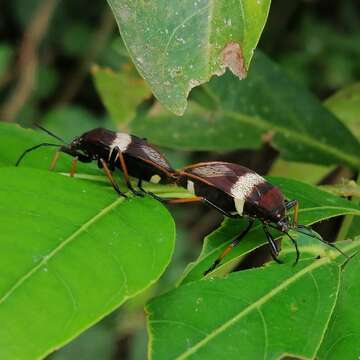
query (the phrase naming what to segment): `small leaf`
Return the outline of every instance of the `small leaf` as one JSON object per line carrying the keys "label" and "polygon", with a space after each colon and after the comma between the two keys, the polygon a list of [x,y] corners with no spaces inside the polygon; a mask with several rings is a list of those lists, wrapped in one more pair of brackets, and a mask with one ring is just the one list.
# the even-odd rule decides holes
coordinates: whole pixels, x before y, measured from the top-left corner
{"label": "small leaf", "polygon": [[149,316],[148,323],[150,342],[149,346],[150,358],[154,360],[171,359],[267,359],[278,359],[286,354],[307,359],[314,359],[336,302],[339,284],[339,266],[328,258],[315,261],[302,260],[296,267],[289,265],[276,265],[233,273],[224,279],[211,279],[187,284],[151,301],[147,308]]}
{"label": "small leaf", "polygon": [[108,0],[119,26],[122,37],[139,72],[149,84],[154,94],[165,107],[179,115],[183,114],[187,104],[186,100],[189,93],[192,88],[202,83],[207,82],[212,75],[221,75],[227,67],[240,78],[244,77],[248,71],[253,52],[256,46],[266,21],[270,5],[270,0],[255,1],[251,0],[212,1],[204,0],[191,0],[175,1],[155,0],[148,2],[135,2],[127,0]]}
{"label": "small leaf", "polygon": [[[299,220],[300,224],[307,225],[336,216],[349,214],[360,215],[360,206],[354,203],[336,196],[310,185],[293,180],[281,178],[271,178],[269,181],[280,188],[289,199],[298,199],[300,204],[299,215]],[[206,237],[204,243],[202,251],[198,259],[193,263],[189,265],[184,274],[181,283],[185,283],[196,280],[201,279],[204,273],[212,264],[219,255],[225,248],[241,231],[246,225],[247,221],[244,218],[239,220],[226,220],[221,227]],[[255,249],[266,243],[266,238],[260,225],[255,225],[249,233],[230,254],[225,257],[218,269],[216,273],[239,260],[239,258],[249,253]],[[290,241],[285,236],[284,241]]]}
{"label": "small leaf", "polygon": [[173,220],[164,207],[158,202],[150,198],[133,198],[125,199],[116,195],[112,188],[35,169],[1,168],[0,189],[0,274],[0,359],[38,359],[63,345],[127,300],[157,281],[169,263],[173,251],[175,234]]}
{"label": "small leaf", "polygon": [[349,261],[342,273],[341,280],[342,278],[338,301],[328,327],[328,329],[317,356],[319,360],[346,359],[358,359],[360,355],[359,342],[360,335],[359,314],[359,309],[358,305],[360,297],[360,289],[357,285],[360,274],[360,256],[358,255]]}
{"label": "small leaf", "polygon": [[164,111],[142,117],[134,121],[131,126],[133,132],[141,136],[145,135],[151,142],[167,147],[186,150],[223,151],[245,148],[258,148],[263,141],[270,142],[279,150],[282,157],[287,160],[313,163],[325,165],[338,164],[346,164],[357,170],[359,163],[360,144],[350,131],[311,94],[289,79],[282,70],[261,53],[257,51],[248,78],[239,82],[231,74],[213,78],[209,84],[203,86],[205,92],[212,101],[214,110],[209,111],[196,104],[191,104],[187,112],[180,121]]}
{"label": "small leaf", "polygon": [[122,72],[114,72],[110,69],[95,67],[93,67],[92,72],[96,87],[111,117],[115,124],[123,126],[133,119],[136,113],[136,107],[146,98],[150,97],[151,92],[146,83],[139,76],[129,69],[124,68]]}

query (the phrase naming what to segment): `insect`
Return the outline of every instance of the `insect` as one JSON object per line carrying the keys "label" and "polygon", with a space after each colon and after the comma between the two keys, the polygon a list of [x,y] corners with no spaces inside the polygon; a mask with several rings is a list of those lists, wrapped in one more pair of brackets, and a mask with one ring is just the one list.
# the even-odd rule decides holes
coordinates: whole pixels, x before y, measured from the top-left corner
{"label": "insect", "polygon": [[[56,152],[51,164],[50,169],[54,169],[61,152],[68,154],[73,157],[70,173],[71,177],[75,174],[78,161],[85,163],[97,161],[98,167],[104,170],[105,173],[115,190],[120,195],[126,197],[111,174],[117,168],[123,172],[125,181],[130,191],[137,195],[149,194],[159,199],[155,194],[145,191],[142,186],[142,181],[149,181],[155,183],[170,183],[175,181],[176,173],[172,168],[166,159],[155,147],[151,145],[144,139],[126,133],[116,132],[103,128],[97,128],[84,133],[73,140],[68,144],[62,139],[45,128],[37,126],[51,136],[62,142],[62,144],[42,143],[25,150],[16,163],[16,167],[28,153],[41,147],[58,147],[58,151]],[[134,189],[130,181],[129,175],[138,179],[137,187],[140,191]]]}
{"label": "insect", "polygon": [[[225,216],[231,218],[244,217],[248,219],[248,225],[225,249],[205,273],[206,274],[215,269],[226,255],[231,251],[250,230],[256,219],[260,220],[264,233],[269,244],[272,257],[275,261],[280,262],[278,258],[279,250],[269,228],[273,228],[287,235],[294,245],[296,252],[295,264],[299,261],[300,254],[296,240],[289,234],[289,230],[294,230],[317,239],[336,249],[345,256],[347,256],[333,244],[325,241],[310,228],[298,224],[298,214],[299,204],[298,200],[286,200],[281,191],[255,172],[245,167],[232,163],[213,161],[215,162],[203,162],[188,166],[179,171],[178,185],[188,189],[198,200],[202,201],[215,208]],[[289,209],[294,209],[293,220],[287,213]]]}

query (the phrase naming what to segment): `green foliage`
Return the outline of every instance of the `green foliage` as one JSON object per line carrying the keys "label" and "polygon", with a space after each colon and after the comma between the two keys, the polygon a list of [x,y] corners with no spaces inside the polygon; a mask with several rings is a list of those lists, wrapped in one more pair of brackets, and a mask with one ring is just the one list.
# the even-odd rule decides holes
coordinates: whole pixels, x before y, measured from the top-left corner
{"label": "green foliage", "polygon": [[356,286],[360,269],[360,258],[358,254],[346,266],[342,274],[342,281],[339,293],[339,297],[325,337],[318,354],[320,359],[336,359],[343,358],[349,359],[358,357],[358,349],[356,346],[360,333],[358,321],[359,310],[357,304],[360,297],[360,291],[358,286]]}
{"label": "green foliage", "polygon": [[338,116],[348,127],[359,140],[360,138],[360,120],[359,122],[360,114],[360,83],[356,83],[341,90],[326,100],[325,106]]}
{"label": "green foliage", "polygon": [[[65,139],[66,143],[87,130],[98,127],[129,131],[169,150],[163,151],[175,168],[194,162],[221,159],[244,164],[270,176],[266,178],[289,198],[300,200],[299,221],[301,225],[314,225],[325,241],[337,240],[337,245],[349,258],[316,239],[291,229],[290,235],[297,241],[301,255],[299,264],[293,266],[296,255],[292,241],[281,232],[270,230],[280,246],[281,265],[271,262],[265,236],[259,221],[213,272],[204,277],[204,272],[247,225],[247,219],[226,219],[216,230],[216,214],[194,204],[170,206],[176,220],[177,245],[173,256],[175,234],[174,221],[162,204],[151,197],[117,196],[103,171],[94,163],[79,163],[74,178],[68,176],[73,158],[62,153],[53,172],[48,171],[57,147],[42,147],[28,154],[17,169],[14,165],[24,151],[41,143],[63,144],[39,129],[26,129],[16,124],[0,123],[0,359],[32,360],[41,358],[75,339],[51,357],[57,360],[92,359],[144,359],[147,345],[150,359],[278,359],[286,356],[320,360],[358,358],[357,343],[360,334],[357,279],[360,275],[360,240],[359,169],[359,52],[355,45],[359,41],[360,18],[349,0],[330,5],[331,20],[316,1],[305,6],[300,2],[274,1],[262,45],[268,55],[255,49],[268,16],[270,0],[212,1],[148,1],[108,0],[110,7],[105,2],[59,1],[51,14],[45,2],[16,0],[4,8],[4,38],[0,45],[0,111],[6,121],[15,120],[27,126],[37,122]],[[163,198],[188,198],[193,196],[185,189],[170,185],[144,183],[143,187]],[[118,168],[112,173],[123,191],[128,191]],[[26,67],[29,54],[34,56],[35,72]],[[321,103],[336,87],[348,85]],[[14,117],[5,117],[9,103]],[[315,94],[304,88],[305,84],[316,90]],[[120,39],[111,10],[120,28]]]}
{"label": "green foliage", "polygon": [[279,358],[284,354],[291,354],[295,356],[310,359],[315,357],[336,302],[339,284],[339,267],[328,258],[316,261],[301,261],[295,268],[290,265],[275,266],[238,272],[221,279],[194,282],[172,291],[167,294],[152,301],[147,308],[149,315],[149,329],[151,336],[150,359],[178,359],[261,358],[268,359]]}
{"label": "green foliage", "polygon": [[285,159],[323,164],[345,163],[354,168],[359,167],[360,144],[348,130],[309,93],[293,82],[278,67],[262,54],[257,53],[248,77],[240,82],[229,73],[220,78],[214,78],[204,88],[215,107],[214,112],[204,109],[195,104],[191,106],[180,122],[167,112],[144,118],[140,117],[131,127],[135,132],[142,135],[146,134],[149,139],[161,145],[179,149],[224,151],[234,149],[259,147],[262,141],[267,139],[278,148]]}
{"label": "green foliage", "polygon": [[13,52],[11,46],[8,46],[10,45],[4,43],[0,43],[0,78],[5,72],[10,62]]}
{"label": "green foliage", "polygon": [[254,1],[249,0],[218,2],[211,2],[200,0],[188,0],[170,3],[166,0],[158,0],[149,2],[137,3],[126,0],[108,0],[118,23],[122,37],[137,68],[149,84],[154,94],[163,105],[175,113],[181,115],[185,111],[187,95],[192,88],[207,81],[214,74],[222,74],[227,66],[240,78],[247,74],[253,51],[256,46],[266,21],[271,0]]}
{"label": "green foliage", "polygon": [[[117,196],[111,188],[34,169],[1,168],[0,209],[2,214],[0,242],[2,249],[0,273],[4,274],[0,281],[0,357],[4,359],[19,358],[30,359],[44,356],[72,338],[130,298],[142,291],[157,280],[168,264],[172,254],[174,242],[174,223],[164,207],[157,201],[147,198],[126,199]],[[47,326],[50,318],[54,326]],[[21,226],[15,225],[21,218]],[[34,339],[29,343],[28,338]]]}
{"label": "green foliage", "polygon": [[[275,178],[271,178],[270,181],[280,187],[289,199],[298,199],[300,203],[299,216],[299,222],[304,225],[307,225],[336,216],[343,215],[354,214],[360,217],[360,206],[312,186],[289,179]],[[219,255],[234,239],[246,225],[247,220],[226,220],[220,228],[205,238],[202,251],[198,259],[193,263],[189,265],[185,272],[181,281],[182,284],[201,279],[204,273],[211,265]],[[217,268],[216,273],[223,273],[223,269],[227,269],[241,258],[260,246],[267,242],[260,224],[253,227],[243,241],[222,261],[221,265]],[[293,232],[292,234],[295,239],[299,237],[299,233]],[[285,242],[290,240],[286,237],[284,237]],[[301,239],[299,243],[301,246]]]}
{"label": "green foliage", "polygon": [[93,75],[96,87],[113,121],[118,125],[122,127],[126,126],[136,115],[136,108],[145,98],[149,98],[151,94],[150,90],[144,81],[130,68],[118,73],[113,72],[111,69],[105,69],[94,67],[93,70]]}

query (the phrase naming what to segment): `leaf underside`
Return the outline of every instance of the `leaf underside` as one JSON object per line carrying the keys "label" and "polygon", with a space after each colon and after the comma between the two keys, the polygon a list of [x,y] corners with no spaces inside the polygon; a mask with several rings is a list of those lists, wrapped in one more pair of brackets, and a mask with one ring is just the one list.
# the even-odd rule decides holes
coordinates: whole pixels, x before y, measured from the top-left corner
{"label": "leaf underside", "polygon": [[135,2],[128,0],[108,0],[117,21],[123,39],[132,59],[140,73],[149,84],[154,94],[163,105],[176,114],[181,115],[185,110],[187,103],[187,96],[192,88],[207,81],[214,74],[221,75],[227,66],[240,78],[245,77],[253,54],[267,18],[270,5],[270,0],[255,1],[251,0],[233,0],[225,1],[203,0],[184,0],[180,1],[158,0],[139,2]]}

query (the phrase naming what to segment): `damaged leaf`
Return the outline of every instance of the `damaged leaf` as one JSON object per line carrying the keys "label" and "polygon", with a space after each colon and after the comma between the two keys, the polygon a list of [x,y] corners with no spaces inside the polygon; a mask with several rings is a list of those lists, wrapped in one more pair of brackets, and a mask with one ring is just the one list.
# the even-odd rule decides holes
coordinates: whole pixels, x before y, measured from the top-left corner
{"label": "damaged leaf", "polygon": [[155,144],[181,150],[210,151],[225,151],[248,148],[259,148],[263,142],[270,142],[285,160],[326,165],[345,164],[355,169],[359,167],[360,144],[348,129],[310,93],[292,80],[273,62],[258,50],[254,57],[251,69],[246,79],[240,82],[231,74],[227,73],[221,78],[215,77],[209,83],[194,91],[194,101],[190,102],[188,110],[180,121],[167,111],[150,113],[145,117],[140,117],[132,123],[132,132],[141,136],[145,136]]}
{"label": "damaged leaf", "polygon": [[270,5],[270,0],[231,0],[225,1],[203,0],[189,0],[177,1],[159,0],[139,2],[135,2],[128,0],[108,0],[119,26],[122,37],[139,72],[149,84],[154,94],[165,107],[179,115],[183,114],[187,105],[187,96],[192,88],[208,81],[213,74],[222,75],[227,67],[240,79],[245,77],[254,51],[266,21]]}

